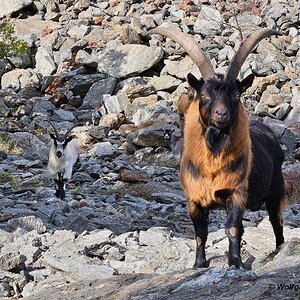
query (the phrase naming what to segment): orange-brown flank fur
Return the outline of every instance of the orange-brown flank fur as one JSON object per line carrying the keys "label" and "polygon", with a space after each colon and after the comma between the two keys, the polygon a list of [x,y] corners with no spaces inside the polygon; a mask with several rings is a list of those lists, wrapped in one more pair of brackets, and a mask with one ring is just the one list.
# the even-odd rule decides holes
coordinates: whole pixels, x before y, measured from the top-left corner
{"label": "orange-brown flank fur", "polygon": [[[188,200],[192,202],[201,204],[202,207],[206,207],[214,203],[220,203],[221,199],[216,196],[216,192],[222,190],[228,190],[232,192],[231,197],[234,204],[240,207],[244,207],[246,203],[247,198],[248,178],[251,166],[251,144],[248,121],[248,117],[242,105],[239,106],[238,120],[236,125],[233,129],[228,142],[217,157],[214,157],[206,145],[205,139],[202,133],[202,128],[199,122],[199,101],[193,101],[190,105],[185,114],[184,139],[184,147],[181,160],[180,180]],[[243,168],[233,172],[228,171],[228,165],[243,155],[247,158],[244,170]],[[189,170],[186,163],[187,159],[200,170],[200,176],[193,176]]]}

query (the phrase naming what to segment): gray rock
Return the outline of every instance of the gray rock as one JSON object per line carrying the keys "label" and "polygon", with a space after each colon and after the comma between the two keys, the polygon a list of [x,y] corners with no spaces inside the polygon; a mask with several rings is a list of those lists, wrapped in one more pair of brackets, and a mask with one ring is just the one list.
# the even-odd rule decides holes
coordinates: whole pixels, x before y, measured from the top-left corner
{"label": "gray rock", "polygon": [[41,219],[36,218],[33,216],[29,216],[25,217],[22,217],[14,219],[9,220],[7,224],[9,230],[13,231],[17,229],[17,228],[21,228],[23,230],[28,232],[34,230],[35,230],[39,233],[43,233],[46,232],[46,228],[43,223]]}
{"label": "gray rock", "polygon": [[46,29],[50,30],[54,30],[59,28],[62,26],[58,22],[48,21],[37,19],[28,18],[26,19],[22,19],[18,18],[16,21],[15,28],[16,35],[20,38],[24,39],[31,42],[35,40],[37,39],[35,38],[41,38],[44,30]]}
{"label": "gray rock", "polygon": [[0,7],[2,7],[0,14],[0,18],[3,18],[4,16],[8,16],[15,12],[16,12],[30,5],[33,1],[34,0],[13,0],[8,2],[4,0],[0,0]]}
{"label": "gray rock", "polygon": [[180,203],[184,203],[186,202],[186,198],[182,195],[178,195],[177,193],[167,192],[156,192],[151,195],[156,202],[160,203],[171,204]]}
{"label": "gray rock", "polygon": [[112,231],[105,229],[101,230],[96,230],[89,233],[86,233],[79,236],[76,240],[76,244],[79,248],[83,250],[86,247],[92,247],[96,243],[100,244],[111,240],[111,239],[114,235]]}
{"label": "gray rock", "polygon": [[42,117],[48,116],[53,110],[54,112],[55,107],[49,100],[48,102],[48,97],[36,97],[32,99],[33,102],[32,117],[44,116]]}
{"label": "gray rock", "polygon": [[127,96],[123,94],[120,94],[115,96],[107,95],[103,95],[103,100],[104,108],[103,105],[100,109],[100,111],[102,114],[103,115],[107,113],[113,113],[126,112],[128,107],[130,104],[129,100]]}
{"label": "gray rock", "polygon": [[91,278],[96,279],[103,278],[107,278],[112,276],[114,272],[114,269],[102,263],[96,263],[91,259],[87,259],[82,256],[70,257],[63,257],[63,260],[56,256],[54,256],[49,253],[44,253],[42,260],[44,264],[59,271],[68,275],[70,279],[73,278],[73,282],[84,280],[86,278]]}
{"label": "gray rock", "polygon": [[18,91],[22,88],[28,87],[31,86],[38,87],[40,83],[40,80],[35,71],[31,69],[17,69],[12,71],[11,71],[4,74],[3,75],[1,79],[1,84],[2,88],[6,88],[10,87],[17,91]]}
{"label": "gray rock", "polygon": [[58,119],[58,121],[67,121],[74,122],[76,119],[73,113],[74,112],[64,110],[62,109],[56,109],[58,110],[54,110],[54,113]]}
{"label": "gray rock", "polygon": [[191,73],[198,78],[202,78],[199,70],[189,57],[190,56],[185,56],[183,59],[179,60],[165,60],[165,67],[161,70],[161,75],[168,74],[177,78],[181,79],[186,80],[188,72],[189,73]]}
{"label": "gray rock", "polygon": [[51,49],[49,48],[39,47],[35,57],[36,61],[36,66],[37,72],[38,72],[44,76],[52,75],[56,70],[57,67],[53,59],[53,54]]}
{"label": "gray rock", "polygon": [[151,105],[149,105],[145,107],[143,105],[138,108],[136,112],[132,117],[132,121],[137,125],[147,121],[152,121],[159,120],[163,122],[170,123],[175,123],[179,124],[179,115],[176,113],[171,112],[170,108],[167,107],[167,103],[164,101],[159,101]]}
{"label": "gray rock", "polygon": [[163,228],[152,228],[145,231],[141,231],[139,234],[139,245],[144,246],[157,246],[163,244],[168,238],[168,232]]}
{"label": "gray rock", "polygon": [[273,119],[269,117],[264,117],[263,119],[263,123],[271,128],[275,134],[278,139],[281,139],[284,133],[287,128],[287,127],[284,122],[279,120]]}
{"label": "gray rock", "polygon": [[211,35],[220,34],[222,30],[223,20],[223,18],[219,11],[210,6],[203,5],[202,7],[201,5],[201,10],[194,25],[194,32],[206,35]]}
{"label": "gray rock", "polygon": [[27,68],[32,67],[32,61],[31,57],[29,53],[23,53],[17,56],[10,57],[9,59],[13,64],[17,68],[23,68],[23,69]]}
{"label": "gray rock", "polygon": [[271,113],[275,115],[277,119],[282,120],[284,120],[290,112],[292,109],[292,107],[288,104],[290,103],[283,103],[281,104],[276,106],[275,108],[271,109],[270,110]]}
{"label": "gray rock", "polygon": [[77,172],[73,175],[72,180],[72,182],[77,183],[90,182],[94,181],[93,180],[90,175],[87,174],[83,172]]}
{"label": "gray rock", "polygon": [[103,95],[112,94],[113,91],[115,87],[116,81],[116,79],[112,77],[104,79],[95,82],[91,87],[83,100],[83,103],[81,107],[83,109],[91,108],[94,109],[97,105],[98,104],[103,103]]}
{"label": "gray rock", "polygon": [[79,26],[75,26],[71,28],[68,32],[69,35],[74,38],[79,39],[83,38],[86,35],[90,32],[90,27],[85,25],[81,25]]}
{"label": "gray rock", "polygon": [[[126,116],[131,119],[139,110],[140,113],[135,116],[143,118],[143,108],[145,108],[148,106],[154,107],[153,106],[158,100],[158,96],[156,95],[151,95],[147,97],[138,97],[134,99],[131,103],[131,105],[127,107]],[[138,118],[134,121],[139,122]]]}
{"label": "gray rock", "polygon": [[155,48],[142,45],[127,44],[119,46],[113,49],[106,49],[100,52],[98,58],[98,70],[99,72],[108,74],[115,77],[120,78],[137,75],[147,70],[156,64],[161,60],[163,54],[162,49],[157,47]]}
{"label": "gray rock", "polygon": [[0,257],[0,262],[1,270],[5,271],[9,271],[12,270],[16,271],[24,269],[25,265],[25,261],[28,259],[26,257],[18,252],[13,252],[5,254],[1,256]]}
{"label": "gray rock", "polygon": [[[106,76],[102,74],[97,74],[83,75],[79,74],[81,75],[76,75],[69,80],[65,83],[65,87],[71,91],[74,95],[79,95],[83,98],[84,98],[91,87],[95,82],[98,82],[105,79],[107,77]],[[111,78],[107,83],[106,80],[101,84],[102,88],[107,88],[111,89],[111,85],[113,85],[113,82]]]}
{"label": "gray rock", "polygon": [[99,143],[96,143],[90,151],[89,149],[89,155],[93,157],[104,158],[115,157],[118,153],[118,149],[113,145],[109,142],[103,142]]}
{"label": "gray rock", "polygon": [[79,50],[76,55],[75,60],[75,61],[80,63],[82,65],[88,68],[96,69],[98,65],[97,59],[93,57],[93,56],[89,54],[85,51],[83,50]]}
{"label": "gray rock", "polygon": [[66,219],[62,225],[62,227],[66,229],[66,230],[70,230],[76,232],[81,233],[89,229],[89,221],[86,217],[79,215],[73,214],[75,215],[73,215]]}
{"label": "gray rock", "polygon": [[287,129],[284,134],[281,140],[281,141],[287,148],[289,153],[293,153],[293,152],[296,148],[297,147],[297,143],[295,135],[291,130]]}
{"label": "gray rock", "polygon": [[4,101],[2,101],[4,100],[0,98],[0,117],[3,117],[8,113],[9,109],[6,105]]}
{"label": "gray rock", "polygon": [[299,107],[300,103],[300,86],[292,86],[292,94],[291,105],[294,109],[295,108]]}
{"label": "gray rock", "polygon": [[154,77],[150,80],[150,84],[153,85],[156,90],[156,91],[167,90],[174,90],[181,82],[181,80],[169,75],[163,75],[159,77],[156,76]]}
{"label": "gray rock", "polygon": [[154,88],[151,84],[147,82],[141,77],[132,77],[134,78],[129,78],[124,80],[117,84],[116,88],[116,92],[119,93],[125,94],[130,98],[134,99],[138,97],[144,96],[148,96],[154,92]]}
{"label": "gray rock", "polygon": [[[275,86],[273,85],[269,85],[263,93],[260,100],[260,104],[261,106],[266,108],[267,109],[269,107],[273,107],[278,105],[282,103],[284,100],[283,96],[279,94],[280,90]],[[257,112],[257,107],[256,110]]]}
{"label": "gray rock", "polygon": [[288,115],[284,120],[284,121],[287,125],[292,123],[299,122],[300,122],[300,107],[296,107],[292,109]]}

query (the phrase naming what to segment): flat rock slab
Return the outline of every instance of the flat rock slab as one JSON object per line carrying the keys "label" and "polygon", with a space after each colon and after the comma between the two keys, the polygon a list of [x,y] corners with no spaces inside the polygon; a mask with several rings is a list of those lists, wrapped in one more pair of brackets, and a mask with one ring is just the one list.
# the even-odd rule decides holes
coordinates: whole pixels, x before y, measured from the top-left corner
{"label": "flat rock slab", "polygon": [[0,0],[0,8],[1,6],[0,14],[0,18],[7,16],[13,13],[18,11],[23,8],[28,6],[34,1],[32,0],[9,0],[11,1],[4,0]]}
{"label": "flat rock slab", "polygon": [[106,49],[100,52],[98,58],[98,70],[99,72],[108,74],[117,78],[122,78],[130,76],[138,75],[147,70],[159,62],[162,58],[163,54],[163,50],[158,47],[150,47],[142,45],[126,44],[117,47],[113,49]]}
{"label": "flat rock slab", "polygon": [[267,276],[256,277],[255,273],[251,271],[225,269],[217,267],[195,271],[190,269],[186,271],[160,275],[156,274],[142,274],[122,275],[102,280],[92,281],[87,279],[79,283],[62,285],[56,288],[52,287],[42,287],[33,295],[25,299],[37,300],[40,299],[75,299],[83,299],[88,295],[89,299],[165,299],[179,300],[184,299],[250,299],[249,296],[253,299],[280,299],[292,297],[296,297],[298,292],[292,289],[278,288],[280,285],[286,285],[295,284],[296,280],[292,274],[299,274],[299,265],[295,265],[284,272],[278,269]]}
{"label": "flat rock slab", "polygon": [[[21,38],[29,37],[32,35],[34,35],[38,37],[42,37],[43,31],[46,29],[50,29],[54,30],[59,28],[61,27],[60,23],[52,21],[48,21],[35,19],[18,19],[17,18],[15,27],[16,35]],[[0,4],[3,2],[7,3],[8,2],[4,0],[0,0]],[[5,5],[1,5],[2,8]],[[12,2],[16,2],[14,1],[9,1]],[[33,1],[29,1],[27,2],[31,2]]]}
{"label": "flat rock slab", "polygon": [[131,170],[121,169],[119,173],[120,178],[118,178],[122,181],[127,182],[146,182],[150,179],[147,173],[143,171],[135,170]]}

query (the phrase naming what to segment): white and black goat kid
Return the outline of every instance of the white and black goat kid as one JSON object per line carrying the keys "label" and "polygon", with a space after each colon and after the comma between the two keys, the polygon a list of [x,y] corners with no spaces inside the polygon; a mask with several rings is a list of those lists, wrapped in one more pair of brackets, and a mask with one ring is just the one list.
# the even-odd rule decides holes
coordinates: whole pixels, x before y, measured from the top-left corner
{"label": "white and black goat kid", "polygon": [[56,189],[55,196],[61,199],[65,199],[65,185],[67,181],[71,179],[74,164],[78,161],[80,153],[80,147],[79,142],[70,135],[71,131],[75,126],[80,126],[77,124],[68,129],[64,134],[60,134],[52,122],[48,121],[54,130],[54,134],[50,132],[50,136],[52,140],[50,149],[49,154],[48,167],[48,171],[50,175],[54,180]]}

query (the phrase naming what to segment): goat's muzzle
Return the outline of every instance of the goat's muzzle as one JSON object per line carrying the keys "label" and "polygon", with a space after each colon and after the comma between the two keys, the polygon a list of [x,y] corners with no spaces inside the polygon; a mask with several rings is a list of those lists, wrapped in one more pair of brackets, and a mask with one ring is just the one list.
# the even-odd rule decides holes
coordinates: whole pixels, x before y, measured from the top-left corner
{"label": "goat's muzzle", "polygon": [[221,129],[228,126],[230,121],[230,115],[226,107],[222,107],[218,106],[214,108],[211,115],[211,119],[214,126]]}
{"label": "goat's muzzle", "polygon": [[56,153],[56,155],[59,159],[62,155],[62,151],[58,150]]}

